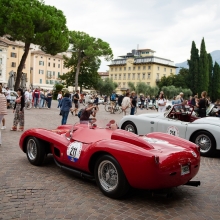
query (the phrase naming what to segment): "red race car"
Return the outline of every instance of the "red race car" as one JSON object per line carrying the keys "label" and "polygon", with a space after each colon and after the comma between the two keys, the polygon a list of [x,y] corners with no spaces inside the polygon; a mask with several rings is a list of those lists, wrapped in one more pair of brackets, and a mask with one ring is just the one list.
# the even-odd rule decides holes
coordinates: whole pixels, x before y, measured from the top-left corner
{"label": "red race car", "polygon": [[46,154],[52,153],[56,164],[61,168],[68,170],[84,178],[95,179],[101,191],[107,196],[113,198],[118,198],[124,196],[128,191],[130,187],[142,189],[158,189],[169,188],[179,186],[184,184],[197,186],[201,183],[198,181],[190,181],[198,172],[200,165],[200,155],[198,146],[186,140],[163,133],[151,133],[146,136],[141,136],[119,129],[115,130],[92,127],[82,124],[76,125],[63,125],[54,130],[38,129],[30,129],[22,134],[19,145],[23,152],[25,152],[30,163],[37,166],[42,164]]}

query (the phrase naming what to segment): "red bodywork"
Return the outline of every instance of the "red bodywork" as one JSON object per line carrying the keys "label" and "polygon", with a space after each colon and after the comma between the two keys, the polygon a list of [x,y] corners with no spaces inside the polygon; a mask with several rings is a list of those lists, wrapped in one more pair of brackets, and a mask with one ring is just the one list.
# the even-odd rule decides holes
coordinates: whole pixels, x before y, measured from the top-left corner
{"label": "red bodywork", "polygon": [[[87,173],[93,175],[94,167],[96,161],[101,154],[108,154],[113,156],[118,162],[122,168],[130,186],[142,189],[157,189],[174,187],[185,184],[193,178],[198,172],[200,165],[200,156],[198,147],[194,144],[186,140],[163,133],[151,133],[146,136],[139,136],[123,130],[117,130],[113,131],[109,129],[93,128],[92,129],[85,125],[65,125],[59,126],[56,130],[36,129],[32,129],[28,130],[21,135],[19,146],[26,153],[26,141],[27,137],[33,136],[49,143],[48,145],[50,151],[59,163],[67,166]],[[80,156],[76,162],[72,160],[68,159],[67,150],[71,143],[75,143],[76,142],[81,143],[82,147],[80,152]],[[181,171],[185,165],[189,167],[189,173],[181,176]]]}

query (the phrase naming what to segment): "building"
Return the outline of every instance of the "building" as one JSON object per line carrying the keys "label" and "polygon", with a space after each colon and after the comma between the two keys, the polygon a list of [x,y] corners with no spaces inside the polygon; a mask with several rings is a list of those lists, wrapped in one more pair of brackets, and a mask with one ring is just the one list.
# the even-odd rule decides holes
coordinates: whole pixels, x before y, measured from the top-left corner
{"label": "building", "polygon": [[148,49],[137,49],[139,50],[134,50],[126,55],[121,56],[120,55],[118,59],[114,59],[109,66],[109,75],[118,85],[117,92],[124,91],[128,88],[128,82],[133,82],[136,86],[138,82],[144,82],[150,86],[156,86],[156,82],[159,81],[162,76],[167,76],[171,74],[171,73],[175,73],[175,69],[177,68],[174,64],[174,62],[168,59],[161,58],[154,55],[155,51]]}
{"label": "building", "polygon": [[99,75],[104,82],[106,78],[109,78],[109,72],[98,72]]}
{"label": "building", "polygon": [[40,87],[44,89],[52,89],[55,83],[57,83],[61,82],[59,76],[68,72],[68,69],[64,67],[64,62],[63,55],[59,54],[54,56],[52,56],[43,52],[39,50],[35,51],[31,50],[31,63],[30,76],[31,76],[30,80],[32,87]]}
{"label": "building", "polygon": [[[31,44],[30,50],[24,66],[23,73],[26,83],[26,88],[33,88],[40,87],[44,89],[53,89],[53,87],[56,82],[60,82],[59,76],[63,74],[68,72],[68,69],[64,67],[64,62],[63,55],[70,56],[70,52],[61,53],[54,56],[47,54],[40,50],[40,46]],[[17,68],[24,52],[24,43],[16,41],[11,41],[4,37],[0,38],[0,82],[3,86],[7,86],[11,72],[16,78]]]}
{"label": "building", "polygon": [[[10,75],[8,74],[11,72],[16,75],[17,69],[21,59],[24,52],[24,43],[20,42],[15,42],[11,41],[6,38],[0,38],[0,83],[1,83],[6,86]],[[30,53],[29,53],[24,66],[23,72],[25,76],[25,78],[27,82],[27,86],[29,86],[30,82]]]}

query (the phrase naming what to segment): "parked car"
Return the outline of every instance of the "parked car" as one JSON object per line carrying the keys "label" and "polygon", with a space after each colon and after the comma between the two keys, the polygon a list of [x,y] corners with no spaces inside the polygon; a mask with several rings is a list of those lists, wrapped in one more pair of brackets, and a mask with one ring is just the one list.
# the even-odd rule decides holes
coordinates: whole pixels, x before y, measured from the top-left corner
{"label": "parked car", "polygon": [[216,150],[220,150],[220,118],[208,117],[202,118],[196,117],[193,113],[195,107],[188,105],[183,105],[174,105],[171,110],[165,113],[161,113],[143,114],[135,116],[126,116],[121,119],[119,126],[120,128],[140,135],[145,135],[151,132],[162,132],[167,133],[174,136],[178,136],[185,139],[193,142],[199,146],[201,155],[206,156],[211,156],[215,154]]}
{"label": "parked car", "polygon": [[[158,189],[174,187],[185,184],[191,185],[195,185],[191,180],[198,172],[200,165],[200,157],[198,147],[194,144],[180,138],[161,133],[152,133],[145,136],[139,136],[119,129],[115,130],[99,128],[94,126],[88,126],[88,124],[80,124],[76,125],[63,125],[54,130],[50,130],[38,128],[33,128],[26,131],[22,134],[19,144],[23,152],[25,152],[30,163],[37,166],[42,164],[46,154],[52,153],[57,166],[63,169],[70,171],[76,175],[96,181],[99,188],[106,196],[113,198],[119,198],[125,195],[131,187],[143,189]],[[196,182],[197,186],[200,183]]]}

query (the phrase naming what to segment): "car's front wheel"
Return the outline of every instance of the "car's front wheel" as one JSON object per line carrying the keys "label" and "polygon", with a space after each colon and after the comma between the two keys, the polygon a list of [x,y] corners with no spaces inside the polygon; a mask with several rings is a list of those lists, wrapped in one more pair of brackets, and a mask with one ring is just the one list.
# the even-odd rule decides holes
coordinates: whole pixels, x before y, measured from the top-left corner
{"label": "car's front wheel", "polygon": [[26,151],[27,157],[30,163],[36,166],[38,166],[42,164],[44,160],[45,156],[45,149],[42,145],[42,141],[34,137],[29,137],[26,142]]}
{"label": "car's front wheel", "polygon": [[117,199],[125,195],[128,191],[130,187],[125,176],[123,171],[121,167],[115,158],[109,155],[104,155],[100,157],[96,163],[94,172],[97,185],[103,193],[104,194],[109,197]]}
{"label": "car's front wheel", "polygon": [[122,129],[133,133],[136,134],[137,134],[137,129],[134,123],[129,121],[127,122],[126,122],[122,125]]}
{"label": "car's front wheel", "polygon": [[216,143],[214,138],[213,135],[206,131],[200,131],[193,135],[192,142],[193,142],[200,147],[200,154],[203,156],[213,156],[216,150]]}

